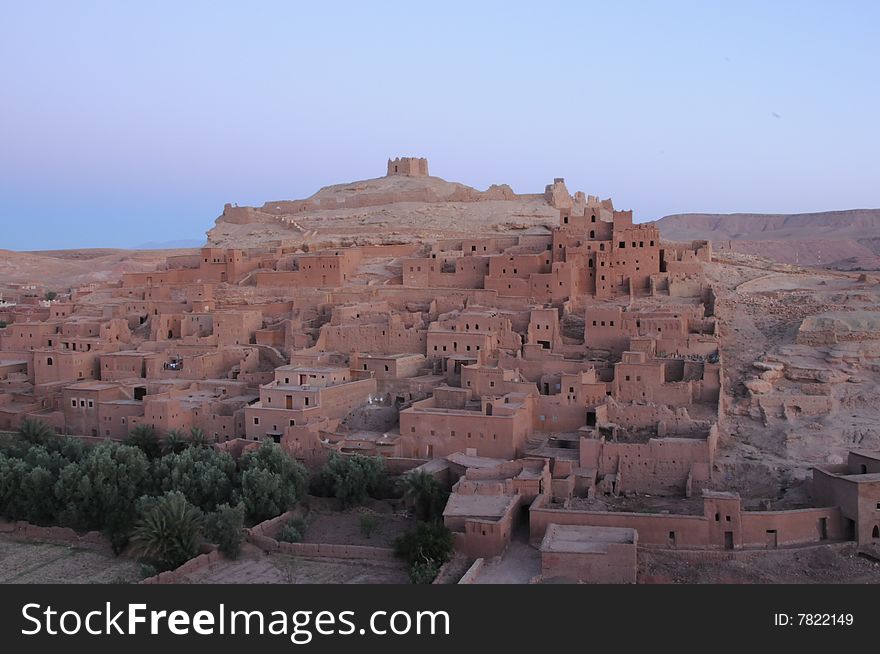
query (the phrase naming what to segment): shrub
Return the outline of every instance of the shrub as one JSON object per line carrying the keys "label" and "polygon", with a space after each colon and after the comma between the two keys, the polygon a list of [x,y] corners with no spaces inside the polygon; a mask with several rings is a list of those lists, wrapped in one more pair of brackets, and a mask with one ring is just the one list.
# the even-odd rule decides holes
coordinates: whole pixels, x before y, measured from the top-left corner
{"label": "shrub", "polygon": [[360,517],[360,522],[359,524],[361,533],[364,537],[369,539],[378,529],[380,525],[378,517],[371,514],[365,514]]}
{"label": "shrub", "polygon": [[244,507],[242,503],[232,507],[226,504],[221,504],[216,511],[206,516],[205,525],[205,535],[212,542],[216,543],[223,554],[232,559],[237,558],[244,538],[243,524],[244,518]]}
{"label": "shrub", "polygon": [[369,496],[374,496],[385,484],[387,478],[385,469],[384,460],[380,457],[368,457],[360,455],[355,455],[344,457],[332,451],[327,463],[322,470],[322,474],[332,481],[334,494],[344,507],[362,503]]}
{"label": "shrub", "polygon": [[305,532],[305,521],[299,517],[293,517],[281,528],[276,539],[282,542],[295,543],[301,542]]}
{"label": "shrub", "polygon": [[453,550],[453,538],[452,533],[445,525],[438,523],[418,522],[415,529],[407,532],[398,537],[394,542],[396,554],[412,566],[417,562],[434,561],[439,565],[449,560]]}
{"label": "shrub", "polygon": [[409,579],[412,584],[432,584],[439,572],[441,564],[432,559],[427,559],[423,561],[417,561],[412,564],[409,571]]}
{"label": "shrub", "polygon": [[304,468],[272,441],[266,440],[257,450],[249,452],[242,457],[239,464],[242,471],[241,478],[241,494],[248,517],[256,523],[276,516],[286,511],[302,497],[308,485],[308,475]]}
{"label": "shrub", "polygon": [[174,569],[197,555],[202,521],[201,512],[186,501],[185,495],[178,492],[168,492],[160,497],[145,503],[145,510],[132,535],[135,553],[149,563],[162,570]]}

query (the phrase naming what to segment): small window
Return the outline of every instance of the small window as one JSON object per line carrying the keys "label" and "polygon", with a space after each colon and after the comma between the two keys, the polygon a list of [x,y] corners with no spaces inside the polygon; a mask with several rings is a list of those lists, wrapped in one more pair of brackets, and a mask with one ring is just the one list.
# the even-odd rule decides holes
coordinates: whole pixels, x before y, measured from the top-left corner
{"label": "small window", "polygon": [[255,425],[259,425],[259,417],[254,417],[253,420],[253,424]]}

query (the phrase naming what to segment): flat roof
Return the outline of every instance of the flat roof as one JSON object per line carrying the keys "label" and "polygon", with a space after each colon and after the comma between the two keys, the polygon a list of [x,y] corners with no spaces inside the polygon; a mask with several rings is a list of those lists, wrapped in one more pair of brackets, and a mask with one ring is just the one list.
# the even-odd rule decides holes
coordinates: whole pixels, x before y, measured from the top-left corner
{"label": "flat roof", "polygon": [[97,381],[99,380],[93,380],[91,381],[87,381],[69,384],[64,388],[68,388],[80,390],[104,390],[121,387],[116,383]]}
{"label": "flat roof", "polygon": [[312,367],[290,364],[283,366],[281,366],[275,369],[277,371],[287,371],[291,372],[296,371],[308,373],[322,372],[327,373],[342,371],[348,372],[349,368],[346,366],[334,366]]}
{"label": "flat roof", "polygon": [[880,482],[880,473],[866,473],[864,474],[855,474],[843,475],[845,479],[852,481],[856,483],[867,483]]}
{"label": "flat roof", "polygon": [[450,496],[443,514],[445,516],[487,518],[500,518],[508,508],[516,496],[510,495],[500,495],[462,494],[454,493]]}
{"label": "flat roof", "polygon": [[540,548],[541,552],[598,553],[606,552],[609,544],[635,544],[637,540],[637,533],[635,529],[615,527],[566,525],[550,524],[547,529]]}
{"label": "flat roof", "polygon": [[503,463],[507,462],[507,459],[492,458],[466,454],[461,452],[456,452],[444,457],[450,462],[470,468],[491,468],[496,467]]}
{"label": "flat roof", "polygon": [[857,455],[857,456],[874,460],[880,460],[880,452],[876,451],[858,450],[851,450],[851,454]]}

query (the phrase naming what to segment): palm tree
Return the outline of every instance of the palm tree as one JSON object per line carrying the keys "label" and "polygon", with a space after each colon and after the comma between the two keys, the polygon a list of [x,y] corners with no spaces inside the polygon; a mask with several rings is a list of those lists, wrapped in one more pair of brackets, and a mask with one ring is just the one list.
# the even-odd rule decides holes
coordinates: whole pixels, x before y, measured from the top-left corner
{"label": "palm tree", "polygon": [[208,441],[207,437],[202,429],[197,427],[193,427],[190,431],[190,446],[195,447],[208,447]]}
{"label": "palm tree", "polygon": [[188,445],[181,431],[176,429],[172,429],[168,433],[163,442],[162,446],[163,454],[176,454],[182,452]]}
{"label": "palm tree", "polygon": [[174,569],[196,555],[199,545],[202,523],[201,512],[189,503],[181,492],[169,492],[156,500],[154,505],[147,511],[136,526],[132,536],[135,554],[163,569]]}
{"label": "palm tree", "polygon": [[57,435],[53,428],[46,423],[40,420],[32,418],[25,418],[22,422],[18,430],[19,435],[25,440],[32,443],[44,443]]}
{"label": "palm tree", "polygon": [[161,453],[160,445],[153,426],[149,424],[138,424],[129,431],[129,435],[125,442],[125,444],[140,448],[150,459],[157,458]]}
{"label": "palm tree", "polygon": [[423,471],[409,473],[402,478],[405,499],[414,506],[417,519],[424,521],[434,521],[440,519],[448,498],[448,494],[434,477]]}

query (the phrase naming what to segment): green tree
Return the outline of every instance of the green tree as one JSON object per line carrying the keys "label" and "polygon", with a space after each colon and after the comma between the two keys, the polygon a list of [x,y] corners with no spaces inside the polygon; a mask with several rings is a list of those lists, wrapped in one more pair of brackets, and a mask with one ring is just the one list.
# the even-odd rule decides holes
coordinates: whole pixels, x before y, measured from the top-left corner
{"label": "green tree", "polygon": [[385,485],[386,477],[384,461],[381,457],[370,457],[359,455],[355,455],[344,457],[332,451],[330,456],[322,471],[323,475],[332,481],[335,495],[344,507],[362,503],[367,497],[374,494]]}
{"label": "green tree", "polygon": [[413,505],[416,518],[421,521],[436,521],[442,519],[442,515],[448,499],[449,494],[432,475],[422,471],[416,471],[405,475],[401,481],[404,488],[404,497]]}
{"label": "green tree", "polygon": [[136,525],[131,538],[134,548],[134,552],[148,563],[161,570],[174,569],[195,556],[198,552],[202,523],[202,517],[200,511],[188,503],[182,493],[172,491],[165,494],[147,505],[142,517]]}
{"label": "green tree", "polygon": [[55,438],[56,434],[53,428],[49,425],[41,420],[30,418],[25,418],[22,422],[18,430],[18,434],[26,441],[30,443],[45,443]]}
{"label": "green tree", "polygon": [[129,431],[128,437],[125,441],[125,444],[139,448],[146,454],[149,459],[153,459],[158,458],[161,454],[161,447],[153,426],[148,424],[138,424]]}
{"label": "green tree", "polygon": [[220,505],[216,511],[207,515],[205,521],[205,535],[212,542],[216,543],[220,551],[232,560],[238,557],[244,537],[244,530],[243,525],[245,509],[242,503],[235,506],[224,504]]}
{"label": "green tree", "polygon": [[21,491],[25,478],[30,471],[30,466],[24,461],[18,458],[1,453],[0,458],[0,511],[7,518],[13,520],[25,519],[29,511],[28,500]]}
{"label": "green tree", "polygon": [[207,437],[202,429],[194,426],[190,431],[189,445],[193,447],[207,447],[209,444]]}
{"label": "green tree", "polygon": [[44,295],[44,299],[47,301],[52,301],[56,299],[57,297],[57,292],[53,291],[47,291]]}
{"label": "green tree", "polygon": [[306,470],[272,441],[266,440],[257,449],[247,453],[241,457],[239,464],[241,471],[241,494],[248,517],[256,523],[278,515],[289,509],[305,493],[308,478]]}
{"label": "green tree", "polygon": [[0,320],[0,329],[6,328],[7,326],[7,322],[2,320]]}
{"label": "green tree", "polygon": [[411,565],[417,562],[433,561],[442,564],[450,559],[453,549],[453,539],[452,532],[441,523],[433,522],[419,522],[414,529],[404,533],[396,539],[394,544],[396,553]]}
{"label": "green tree", "polygon": [[278,534],[277,539],[282,542],[297,543],[301,541],[305,533],[306,523],[301,517],[294,517],[289,520],[280,530]]}
{"label": "green tree", "polygon": [[162,443],[162,453],[163,455],[180,453],[188,447],[188,444],[180,430],[175,429],[171,429],[163,440]]}
{"label": "green tree", "polygon": [[409,579],[412,584],[432,584],[440,570],[441,564],[431,558],[426,560],[414,562],[410,567],[409,572]]}
{"label": "green tree", "polygon": [[83,529],[104,529],[118,553],[126,543],[134,521],[136,501],[142,496],[153,491],[153,484],[149,463],[143,451],[136,447],[106,442],[93,447],[82,461],[68,464],[61,471],[54,490],[56,499],[63,508],[59,516],[60,523]]}
{"label": "green tree", "polygon": [[236,466],[232,456],[225,452],[218,452],[211,448],[188,447],[178,454],[169,454],[152,462],[152,474],[156,492],[179,491],[183,493],[189,502],[206,512],[214,512],[220,504],[232,502],[236,484]]}
{"label": "green tree", "polygon": [[53,491],[55,478],[51,472],[42,466],[32,467],[22,478],[19,491],[24,499],[25,519],[31,523],[40,524],[51,524],[55,518],[57,507]]}

